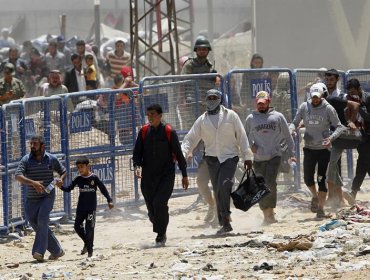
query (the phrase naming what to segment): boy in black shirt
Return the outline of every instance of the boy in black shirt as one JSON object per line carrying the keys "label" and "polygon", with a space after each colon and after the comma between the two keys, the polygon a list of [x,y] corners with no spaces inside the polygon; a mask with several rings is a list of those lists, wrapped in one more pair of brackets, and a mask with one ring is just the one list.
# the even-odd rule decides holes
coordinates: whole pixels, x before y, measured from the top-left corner
{"label": "boy in black shirt", "polygon": [[[88,253],[88,257],[93,256],[93,251],[94,231],[96,214],[97,200],[97,196],[96,192],[98,187],[107,200],[109,209],[114,207],[112,200],[105,186],[97,176],[91,172],[88,157],[82,156],[77,159],[76,164],[80,175],[74,178],[72,182],[69,186],[60,188],[62,191],[69,192],[78,186],[80,194],[78,200],[76,215],[74,226],[75,231],[84,242],[84,246],[81,252],[82,255]],[[85,220],[85,228],[83,223]]]}

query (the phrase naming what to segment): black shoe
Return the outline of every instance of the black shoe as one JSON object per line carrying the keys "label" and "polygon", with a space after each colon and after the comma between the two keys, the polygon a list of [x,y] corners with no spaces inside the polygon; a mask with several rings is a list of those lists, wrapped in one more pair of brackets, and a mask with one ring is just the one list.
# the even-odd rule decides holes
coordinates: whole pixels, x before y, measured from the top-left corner
{"label": "black shoe", "polygon": [[158,234],[155,240],[157,248],[158,247],[164,247],[167,239],[166,234]]}
{"label": "black shoe", "polygon": [[88,251],[86,245],[84,245],[83,249],[81,251],[81,255],[83,255],[87,253]]}
{"label": "black shoe", "polygon": [[88,258],[91,258],[93,255],[93,251],[89,252],[88,253]]}
{"label": "black shoe", "polygon": [[218,235],[222,235],[232,231],[233,229],[230,223],[226,224],[224,224],[222,228],[219,230],[218,230],[216,234]]}

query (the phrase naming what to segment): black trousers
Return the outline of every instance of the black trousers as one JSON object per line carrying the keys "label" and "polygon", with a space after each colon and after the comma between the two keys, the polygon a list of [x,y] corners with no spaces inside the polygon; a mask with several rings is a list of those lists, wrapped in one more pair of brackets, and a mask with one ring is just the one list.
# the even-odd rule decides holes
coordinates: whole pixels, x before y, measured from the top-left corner
{"label": "black trousers", "polygon": [[317,166],[317,181],[319,188],[319,192],[327,192],[326,181],[326,174],[327,168],[330,158],[330,151],[326,149],[316,150],[305,148],[303,148],[304,156],[303,165],[304,177],[304,181],[307,186],[311,186],[315,184],[314,176],[315,172],[316,164]]}
{"label": "black trousers", "polygon": [[370,140],[367,140],[359,145],[357,149],[358,153],[358,157],[356,167],[355,176],[352,183],[352,190],[357,191],[359,191],[364,179],[366,175],[366,173],[370,173]]}
{"label": "black trousers", "polygon": [[224,162],[220,163],[217,157],[206,156],[205,158],[208,166],[209,173],[211,180],[212,184],[217,207],[218,217],[220,224],[222,224],[225,218],[229,218],[231,213],[230,208],[230,196],[231,192],[234,182],[234,177],[238,162],[240,157],[236,156],[228,159]]}
{"label": "black trousers", "polygon": [[[96,213],[95,209],[90,211],[77,211],[74,226],[74,228],[76,232],[82,240],[83,240],[84,244],[87,248],[88,253],[92,253],[93,249],[94,237],[94,232],[96,217]],[[84,224],[85,221],[85,226]]]}
{"label": "black trousers", "polygon": [[153,231],[161,235],[166,233],[169,220],[169,213],[168,202],[172,194],[174,185],[175,177],[175,172],[167,174],[160,176],[150,176],[143,173],[143,177],[141,181],[141,190],[147,207],[149,219],[153,225]]}

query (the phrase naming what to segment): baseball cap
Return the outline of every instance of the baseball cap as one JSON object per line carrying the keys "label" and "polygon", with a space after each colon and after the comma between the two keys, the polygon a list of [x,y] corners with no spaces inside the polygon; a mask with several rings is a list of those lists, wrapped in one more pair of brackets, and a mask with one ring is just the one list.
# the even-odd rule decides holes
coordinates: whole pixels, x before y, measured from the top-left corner
{"label": "baseball cap", "polygon": [[4,69],[8,69],[10,71],[6,73],[10,74],[14,75],[15,73],[15,68],[13,64],[9,62],[8,62],[4,65]]}
{"label": "baseball cap", "polygon": [[124,66],[120,69],[122,70],[120,71],[123,77],[125,78],[129,76],[133,76],[132,69],[132,68],[128,66]]}
{"label": "baseball cap", "polygon": [[221,98],[222,94],[221,92],[215,89],[210,89],[212,90],[208,90],[206,94],[206,98],[208,98],[210,96],[218,96],[216,97]]}
{"label": "baseball cap", "polygon": [[315,84],[311,86],[310,90],[310,94],[311,98],[316,97],[321,98],[322,94],[323,96],[324,91],[321,85],[317,84]]}
{"label": "baseball cap", "polygon": [[263,103],[265,104],[270,101],[270,94],[268,92],[264,91],[259,91],[256,95],[256,101],[257,105],[259,103]]}

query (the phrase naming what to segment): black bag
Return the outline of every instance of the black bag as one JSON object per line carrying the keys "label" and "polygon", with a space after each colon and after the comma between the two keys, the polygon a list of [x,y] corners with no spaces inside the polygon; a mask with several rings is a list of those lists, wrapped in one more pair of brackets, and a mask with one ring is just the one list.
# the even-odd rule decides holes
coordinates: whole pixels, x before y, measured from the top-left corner
{"label": "black bag", "polygon": [[[236,208],[241,210],[246,211],[259,201],[271,191],[265,186],[265,181],[262,175],[256,175],[252,168],[245,171],[237,189],[231,193],[231,197]],[[247,178],[243,182],[243,180],[247,173]]]}
{"label": "black bag", "polygon": [[288,148],[288,144],[287,144],[285,139],[283,139],[280,144],[281,150],[281,159],[279,168],[279,172],[284,173],[289,173],[291,169],[291,167],[289,163],[290,155],[289,149]]}
{"label": "black bag", "polygon": [[352,131],[348,129],[347,129],[341,133],[339,137],[332,142],[332,146],[337,148],[340,149],[356,149],[363,140],[363,137],[361,131],[357,130],[358,131]]}

